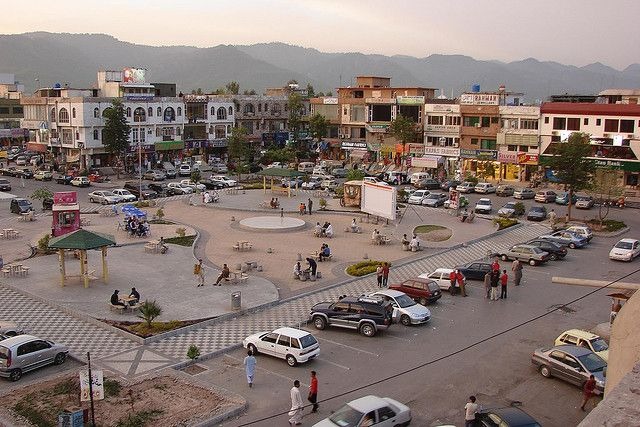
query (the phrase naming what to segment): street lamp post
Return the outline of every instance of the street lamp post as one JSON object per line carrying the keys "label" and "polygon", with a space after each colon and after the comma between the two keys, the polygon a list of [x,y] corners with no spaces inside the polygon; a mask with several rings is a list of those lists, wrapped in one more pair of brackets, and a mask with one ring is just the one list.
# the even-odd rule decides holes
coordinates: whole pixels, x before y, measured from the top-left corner
{"label": "street lamp post", "polygon": [[139,174],[139,191],[140,199],[141,201],[143,197],[142,194],[142,163],[141,159],[142,149],[141,142],[142,144],[141,131],[141,124],[138,124],[138,152]]}

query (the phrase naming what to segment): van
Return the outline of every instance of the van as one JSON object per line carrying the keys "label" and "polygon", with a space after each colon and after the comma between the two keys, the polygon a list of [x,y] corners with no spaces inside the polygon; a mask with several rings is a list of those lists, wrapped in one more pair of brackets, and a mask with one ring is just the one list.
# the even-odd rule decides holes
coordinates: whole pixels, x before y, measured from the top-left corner
{"label": "van", "polygon": [[431,174],[424,172],[416,172],[411,175],[410,180],[411,184],[415,184],[417,181],[425,179],[431,178]]}
{"label": "van", "polygon": [[408,179],[407,173],[403,171],[388,171],[383,174],[382,180],[390,184],[394,185],[398,185],[407,183]]}
{"label": "van", "polygon": [[315,165],[313,162],[300,162],[297,169],[299,172],[308,173],[312,173],[314,169]]}

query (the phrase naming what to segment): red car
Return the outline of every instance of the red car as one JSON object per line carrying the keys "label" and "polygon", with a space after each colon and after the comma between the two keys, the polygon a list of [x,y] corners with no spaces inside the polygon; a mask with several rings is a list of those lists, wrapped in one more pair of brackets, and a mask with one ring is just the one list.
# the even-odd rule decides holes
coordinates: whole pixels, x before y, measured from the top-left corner
{"label": "red car", "polygon": [[437,301],[442,295],[441,289],[435,281],[427,279],[417,278],[409,279],[399,284],[390,285],[389,289],[397,290],[403,292],[420,304],[425,305]]}

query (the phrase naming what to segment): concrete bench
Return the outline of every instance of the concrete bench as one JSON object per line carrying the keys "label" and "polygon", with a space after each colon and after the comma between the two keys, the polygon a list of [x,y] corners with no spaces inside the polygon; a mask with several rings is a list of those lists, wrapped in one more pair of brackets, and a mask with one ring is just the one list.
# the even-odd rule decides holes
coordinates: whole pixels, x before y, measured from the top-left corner
{"label": "concrete bench", "polygon": [[109,304],[110,311],[115,311],[121,314],[123,314],[126,307],[124,306],[119,305]]}

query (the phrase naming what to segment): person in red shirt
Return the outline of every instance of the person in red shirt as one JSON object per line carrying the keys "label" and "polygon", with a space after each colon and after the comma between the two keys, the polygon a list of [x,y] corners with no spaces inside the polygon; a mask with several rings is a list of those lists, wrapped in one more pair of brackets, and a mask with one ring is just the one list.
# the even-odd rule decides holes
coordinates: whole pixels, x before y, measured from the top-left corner
{"label": "person in red shirt", "polygon": [[585,406],[587,403],[596,393],[595,391],[596,383],[594,375],[590,375],[590,379],[585,382],[583,389],[583,399],[581,407],[581,411],[586,411]]}
{"label": "person in red shirt", "polygon": [[492,271],[496,271],[499,272],[500,270],[500,265],[497,257],[496,257],[491,265],[491,267]]}
{"label": "person in red shirt", "polygon": [[382,277],[382,286],[384,287],[388,287],[388,279],[390,270],[389,265],[386,261],[384,264],[383,262]]}
{"label": "person in red shirt", "polygon": [[503,274],[500,277],[501,288],[501,292],[500,299],[507,299],[507,292],[508,276],[506,270],[503,270]]}
{"label": "person in red shirt", "polygon": [[456,270],[452,270],[449,275],[450,283],[450,289],[451,295],[454,295],[455,293],[455,286],[457,278]]}
{"label": "person in red shirt", "polygon": [[314,405],[311,412],[317,412],[318,410],[317,398],[318,388],[318,382],[316,374],[316,371],[311,371],[311,376],[309,389],[308,400],[310,402]]}
{"label": "person in red shirt", "polygon": [[461,293],[462,296],[465,297],[467,296],[465,286],[465,276],[458,270],[457,269],[456,277]]}

